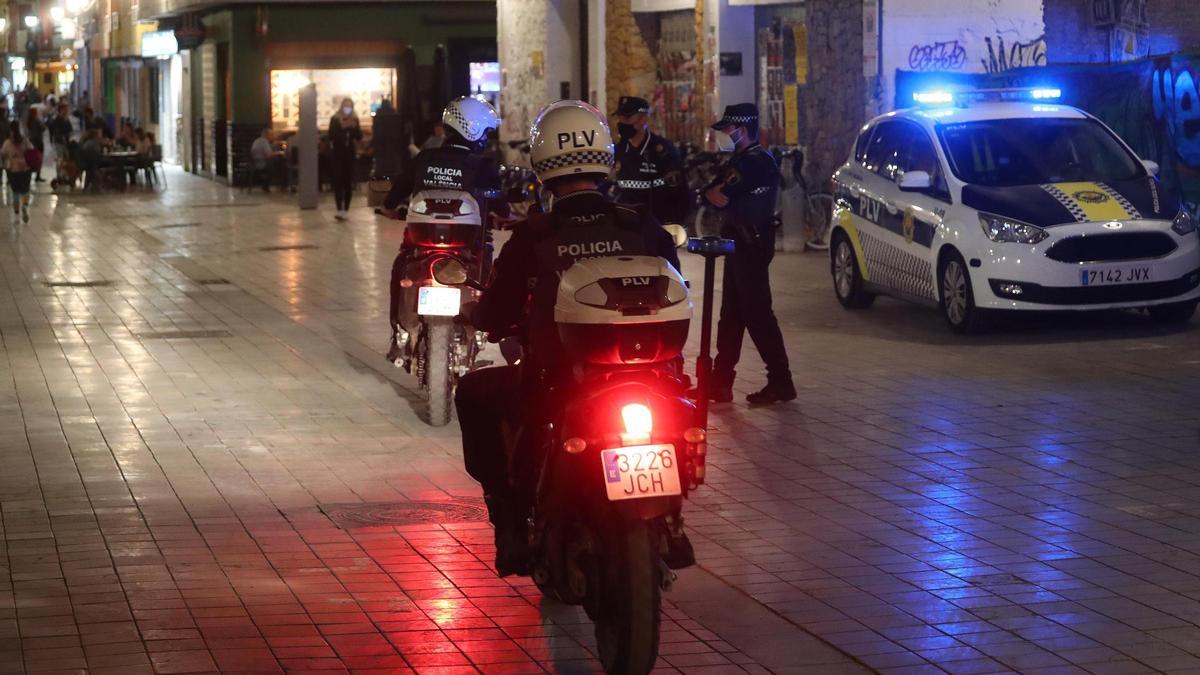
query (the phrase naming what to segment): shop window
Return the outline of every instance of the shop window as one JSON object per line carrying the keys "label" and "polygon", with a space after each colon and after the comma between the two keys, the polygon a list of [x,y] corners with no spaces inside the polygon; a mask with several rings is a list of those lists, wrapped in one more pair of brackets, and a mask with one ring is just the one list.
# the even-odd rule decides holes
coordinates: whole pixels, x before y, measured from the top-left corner
{"label": "shop window", "polygon": [[275,70],[270,72],[272,123],[276,129],[297,129],[299,122],[299,90],[311,83],[316,86],[318,126],[323,129],[338,109],[344,98],[350,98],[354,104],[355,112],[364,128],[371,127],[372,115],[384,99],[393,97],[394,81],[394,70],[386,68]]}

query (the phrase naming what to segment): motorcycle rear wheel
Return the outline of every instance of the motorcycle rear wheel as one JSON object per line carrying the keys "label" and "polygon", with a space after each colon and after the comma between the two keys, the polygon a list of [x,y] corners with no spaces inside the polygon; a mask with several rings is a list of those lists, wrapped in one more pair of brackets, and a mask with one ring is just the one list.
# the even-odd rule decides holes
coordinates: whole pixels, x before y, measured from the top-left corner
{"label": "motorcycle rear wheel", "polygon": [[653,523],[644,521],[617,523],[618,531],[610,532],[601,567],[604,571],[600,589],[599,610],[595,619],[595,634],[600,659],[606,673],[613,675],[641,675],[652,671],[657,658],[661,617],[660,566]]}
{"label": "motorcycle rear wheel", "polygon": [[454,325],[451,317],[427,317],[426,345],[427,355],[426,365],[427,413],[429,423],[434,426],[445,426],[450,422],[451,416],[454,380],[450,370],[450,355],[453,348]]}

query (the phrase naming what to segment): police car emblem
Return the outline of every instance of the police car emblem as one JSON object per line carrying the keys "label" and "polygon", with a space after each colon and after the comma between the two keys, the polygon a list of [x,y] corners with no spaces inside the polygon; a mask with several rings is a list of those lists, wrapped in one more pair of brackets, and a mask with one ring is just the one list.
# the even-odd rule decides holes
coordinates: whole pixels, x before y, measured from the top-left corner
{"label": "police car emblem", "polygon": [[914,213],[911,207],[906,209],[905,210],[902,225],[903,234],[906,242],[910,244],[913,242],[915,231],[915,220]]}
{"label": "police car emblem", "polygon": [[1085,203],[1094,204],[1102,203],[1106,202],[1110,199],[1109,196],[1101,192],[1092,190],[1082,190],[1073,193],[1072,195],[1075,199]]}

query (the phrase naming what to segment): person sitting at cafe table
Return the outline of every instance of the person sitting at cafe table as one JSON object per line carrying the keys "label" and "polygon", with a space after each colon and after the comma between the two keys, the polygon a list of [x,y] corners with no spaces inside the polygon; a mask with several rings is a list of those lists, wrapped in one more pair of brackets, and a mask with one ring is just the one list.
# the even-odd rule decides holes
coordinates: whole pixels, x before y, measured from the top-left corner
{"label": "person sitting at cafe table", "polygon": [[269,192],[270,185],[273,180],[280,180],[281,184],[286,185],[287,167],[284,153],[275,146],[272,129],[268,126],[263,128],[260,136],[256,138],[250,149],[251,159],[253,167],[253,182],[260,184],[264,192]]}

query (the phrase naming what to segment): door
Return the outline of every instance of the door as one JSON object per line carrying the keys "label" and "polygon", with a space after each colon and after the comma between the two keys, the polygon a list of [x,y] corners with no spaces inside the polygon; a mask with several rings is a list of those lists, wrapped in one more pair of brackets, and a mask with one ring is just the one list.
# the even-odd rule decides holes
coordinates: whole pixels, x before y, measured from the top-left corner
{"label": "door", "polygon": [[[936,302],[933,274],[933,240],[945,211],[946,202],[943,173],[931,139],[921,125],[905,120],[887,120],[877,126],[867,148],[863,165],[865,172],[858,209],[862,226],[862,244],[872,282],[900,295],[925,302]],[[935,188],[925,193],[902,192],[896,182],[910,170],[926,170],[933,179]]]}

